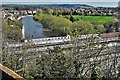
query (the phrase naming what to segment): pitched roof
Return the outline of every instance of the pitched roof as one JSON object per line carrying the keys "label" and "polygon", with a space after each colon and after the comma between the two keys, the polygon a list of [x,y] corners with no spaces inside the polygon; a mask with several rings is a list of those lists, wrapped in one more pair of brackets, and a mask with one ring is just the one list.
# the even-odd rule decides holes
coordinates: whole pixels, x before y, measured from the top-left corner
{"label": "pitched roof", "polygon": [[99,35],[102,37],[107,37],[105,38],[114,37],[120,35],[120,32],[112,32],[110,33],[106,33]]}
{"label": "pitched roof", "polygon": [[1,64],[0,65],[0,70],[4,72],[10,76],[17,80],[23,80],[23,77],[20,76],[16,73],[10,69],[6,67]]}

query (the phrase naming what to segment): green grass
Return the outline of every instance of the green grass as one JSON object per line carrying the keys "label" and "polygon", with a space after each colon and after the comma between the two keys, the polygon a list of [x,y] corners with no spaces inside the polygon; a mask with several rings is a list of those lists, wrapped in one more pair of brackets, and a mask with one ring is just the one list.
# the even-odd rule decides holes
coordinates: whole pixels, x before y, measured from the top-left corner
{"label": "green grass", "polygon": [[[73,15],[74,19],[82,20],[92,22],[96,22],[100,24],[104,24],[105,22],[109,22],[113,21],[113,17],[111,16],[85,16],[77,15]],[[70,17],[68,14],[67,17]]]}

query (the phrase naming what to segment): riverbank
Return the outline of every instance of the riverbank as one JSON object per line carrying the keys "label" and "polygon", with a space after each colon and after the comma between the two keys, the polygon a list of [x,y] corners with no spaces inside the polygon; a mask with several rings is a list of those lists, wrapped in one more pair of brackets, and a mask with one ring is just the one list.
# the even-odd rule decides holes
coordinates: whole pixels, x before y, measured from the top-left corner
{"label": "riverbank", "polygon": [[43,31],[47,31],[51,32],[51,30],[49,29],[43,28]]}
{"label": "riverbank", "polygon": [[22,28],[22,38],[25,39],[25,34],[24,25]]}
{"label": "riverbank", "polygon": [[58,32],[53,31],[49,29],[43,27],[43,25],[39,22],[34,20],[32,15],[29,15],[25,17],[24,15],[22,19],[21,20],[21,21],[23,25],[22,33],[24,40],[25,38],[28,39],[35,39],[40,38],[53,37],[59,36],[58,33]]}
{"label": "riverbank", "polygon": [[6,19],[4,20],[3,21],[3,27],[4,25],[3,30],[4,38],[10,40],[8,41],[12,40],[16,41],[20,41],[22,37],[22,23],[18,20],[12,20]]}

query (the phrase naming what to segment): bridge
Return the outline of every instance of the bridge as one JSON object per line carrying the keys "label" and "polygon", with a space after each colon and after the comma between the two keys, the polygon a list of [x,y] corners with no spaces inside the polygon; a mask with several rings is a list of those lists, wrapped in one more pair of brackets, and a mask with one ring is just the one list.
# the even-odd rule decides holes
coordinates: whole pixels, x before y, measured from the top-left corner
{"label": "bridge", "polygon": [[[12,47],[20,47],[24,45],[27,43],[29,43],[33,44],[37,46],[38,45],[52,45],[59,44],[68,43],[72,41],[72,38],[68,35],[64,37],[52,37],[44,38],[36,39],[24,40],[24,43],[19,43],[11,44],[7,44],[7,46]],[[91,34],[87,35],[81,35],[79,39],[80,40],[87,39],[91,38],[96,39],[98,40],[94,41],[94,43],[101,42],[99,43],[108,42],[115,42],[120,40],[119,37],[105,38],[100,37],[96,34],[94,35]],[[27,44],[27,45],[31,45],[29,44]]]}
{"label": "bridge", "polygon": [[[21,54],[22,50],[16,50],[19,49],[21,47],[25,47],[27,48],[27,52],[34,52],[45,51],[49,49],[54,49],[55,45],[56,46],[63,48],[70,48],[74,46],[74,45],[75,44],[71,43],[72,39],[69,35],[68,36],[62,37],[51,37],[45,38],[35,39],[25,40],[24,43],[9,44],[8,42],[7,47],[15,51],[16,53],[19,52],[20,52]],[[95,35],[90,34],[88,35],[81,35],[79,39],[80,40],[81,40],[79,44],[76,45],[81,46],[83,46],[82,40],[88,39],[91,38],[91,37],[97,39],[92,43],[109,43],[108,46],[120,46],[120,44],[118,42],[120,41],[119,38],[120,37],[105,38],[99,37],[98,34],[93,34]]]}

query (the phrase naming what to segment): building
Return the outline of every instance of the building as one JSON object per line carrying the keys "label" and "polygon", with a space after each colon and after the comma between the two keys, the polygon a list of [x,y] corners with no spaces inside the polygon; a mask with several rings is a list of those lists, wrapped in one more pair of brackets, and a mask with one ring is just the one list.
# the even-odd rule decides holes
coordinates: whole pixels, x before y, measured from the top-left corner
{"label": "building", "polygon": [[6,67],[1,64],[0,65],[0,75],[1,73],[0,77],[1,75],[0,80],[23,80],[23,78],[16,73],[10,69]]}

